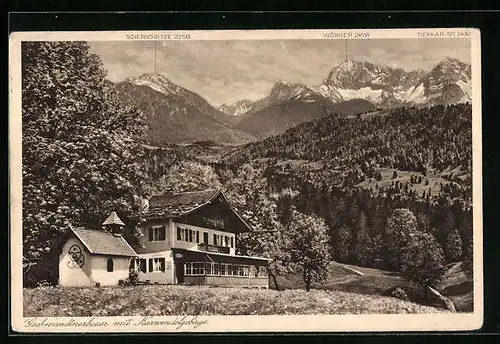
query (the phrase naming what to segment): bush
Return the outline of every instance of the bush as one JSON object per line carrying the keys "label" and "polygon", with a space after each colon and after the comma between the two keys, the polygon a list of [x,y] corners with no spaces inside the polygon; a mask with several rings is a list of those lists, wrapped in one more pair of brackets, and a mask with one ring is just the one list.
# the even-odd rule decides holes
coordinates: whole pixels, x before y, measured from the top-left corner
{"label": "bush", "polygon": [[130,269],[129,272],[129,277],[128,279],[131,285],[137,285],[139,282],[139,273],[134,269]]}
{"label": "bush", "polygon": [[390,296],[403,300],[407,301],[409,300],[408,296],[404,290],[398,287],[397,287],[391,292]]}
{"label": "bush", "polygon": [[138,284],[139,283],[138,276],[138,272],[133,269],[130,269],[129,272],[129,277],[126,279],[121,279],[118,281],[118,285],[121,286],[133,286]]}

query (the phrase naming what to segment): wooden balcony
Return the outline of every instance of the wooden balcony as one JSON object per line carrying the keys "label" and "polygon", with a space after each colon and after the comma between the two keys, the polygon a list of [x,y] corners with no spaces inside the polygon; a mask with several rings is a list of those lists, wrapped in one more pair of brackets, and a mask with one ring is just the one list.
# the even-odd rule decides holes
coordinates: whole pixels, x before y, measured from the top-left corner
{"label": "wooden balcony", "polygon": [[228,247],[219,246],[211,245],[203,243],[199,243],[197,246],[198,250],[201,251],[211,252],[229,254],[230,252],[230,248]]}

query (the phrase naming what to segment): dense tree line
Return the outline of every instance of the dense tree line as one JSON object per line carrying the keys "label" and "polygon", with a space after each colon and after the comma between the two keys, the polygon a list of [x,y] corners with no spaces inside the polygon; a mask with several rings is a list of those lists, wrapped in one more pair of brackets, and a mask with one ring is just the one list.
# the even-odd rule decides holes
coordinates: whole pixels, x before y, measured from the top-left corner
{"label": "dense tree line", "polygon": [[[345,191],[335,187],[331,187],[326,183],[317,187],[310,183],[306,182],[300,186],[295,197],[287,202],[296,206],[298,210],[307,214],[315,214],[325,219],[330,231],[330,239],[332,254],[335,259],[342,262],[383,269],[398,270],[399,266],[391,260],[388,243],[394,240],[387,235],[387,229],[390,225],[389,220],[392,213],[395,209],[402,208],[408,209],[414,213],[417,221],[416,227],[419,231],[428,233],[434,237],[444,252],[446,263],[457,262],[471,254],[470,249],[472,241],[472,209],[459,200],[454,200],[451,204],[449,199],[442,197],[438,198],[435,203],[429,203],[417,197],[412,199],[401,197],[375,197],[367,190],[362,189]],[[279,209],[286,211],[285,205]]]}

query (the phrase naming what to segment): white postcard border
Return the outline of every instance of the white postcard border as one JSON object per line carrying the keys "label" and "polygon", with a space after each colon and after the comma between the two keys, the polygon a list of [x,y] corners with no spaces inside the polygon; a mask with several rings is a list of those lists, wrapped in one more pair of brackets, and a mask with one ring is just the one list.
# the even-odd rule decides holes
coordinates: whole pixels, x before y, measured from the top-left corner
{"label": "white postcard border", "polygon": [[[328,332],[393,331],[450,331],[479,329],[483,323],[484,307],[483,303],[482,206],[482,149],[481,126],[481,63],[480,30],[471,28],[421,29],[283,30],[201,30],[143,31],[29,32],[15,32],[10,34],[9,55],[9,113],[10,196],[11,308],[11,324],[14,331],[31,333],[36,332],[60,333],[65,332],[271,332]],[[185,40],[185,34],[189,34],[190,40],[232,40],[311,39],[422,39],[463,38],[471,41],[473,160],[473,227],[474,249],[474,312],[465,314],[445,314],[343,315],[210,316],[132,317],[44,318],[23,318],[22,247],[22,182],[21,153],[22,149],[21,122],[21,41],[81,40],[90,41],[158,40]],[[165,324],[147,326],[144,318]],[[97,326],[98,322],[106,322],[107,326]],[[30,324],[46,323],[38,327]]]}

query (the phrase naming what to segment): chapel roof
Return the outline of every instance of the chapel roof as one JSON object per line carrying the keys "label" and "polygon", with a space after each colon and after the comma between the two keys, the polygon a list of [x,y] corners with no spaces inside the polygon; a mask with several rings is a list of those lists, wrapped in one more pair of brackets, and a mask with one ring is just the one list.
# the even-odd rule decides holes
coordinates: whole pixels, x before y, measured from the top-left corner
{"label": "chapel roof", "polygon": [[138,255],[133,248],[132,248],[121,234],[115,234],[100,230],[93,230],[77,227],[70,226],[70,229],[75,235],[89,251],[91,254],[97,254],[123,256],[134,257]]}

